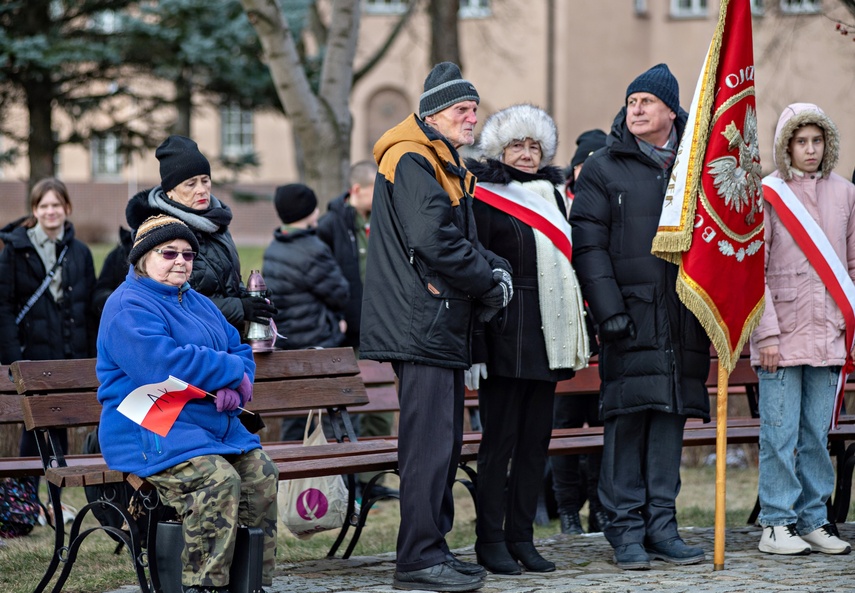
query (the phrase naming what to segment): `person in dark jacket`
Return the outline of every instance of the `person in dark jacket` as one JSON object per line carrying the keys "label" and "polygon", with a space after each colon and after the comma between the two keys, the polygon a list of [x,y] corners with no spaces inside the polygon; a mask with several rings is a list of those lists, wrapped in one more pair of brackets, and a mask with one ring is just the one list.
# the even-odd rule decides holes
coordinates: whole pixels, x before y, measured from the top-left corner
{"label": "person in dark jacket", "polygon": [[[72,209],[69,193],[64,183],[54,178],[46,178],[34,184],[30,197],[31,216],[7,225],[0,233],[5,246],[0,255],[0,335],[0,362],[7,365],[18,360],[52,360],[94,357],[95,329],[91,300],[95,277],[92,255],[87,246],[75,238],[74,227],[68,219]],[[23,431],[19,452],[23,456],[39,456],[38,448],[31,431]]]}
{"label": "person in dark jacket", "polygon": [[124,280],[127,274],[128,259],[133,243],[132,233],[127,229],[120,227],[119,232],[119,242],[114,249],[109,252],[104,261],[93,291],[93,308],[99,320],[107,299],[110,295]]}
{"label": "person in dark jacket", "polygon": [[613,521],[604,533],[614,548],[616,564],[623,569],[648,569],[652,558],[684,565],[703,561],[704,549],[687,546],[678,534],[675,501],[680,489],[680,464],[684,424],[688,416],[709,420],[709,399],[705,385],[710,363],[709,341],[700,323],[679,300],[676,291],[677,266],[651,255],[651,244],[658,227],[663,200],[687,115],[679,106],[678,83],[665,64],[659,64],[636,78],[627,88],[625,105],[615,119],[606,147],[589,157],[576,184],[576,193],[571,213],[574,264],[600,338],[599,366],[601,378],[600,408],[604,421],[604,445],[599,486],[600,500]]}
{"label": "person in dark jacket", "polygon": [[348,191],[330,202],[327,213],[320,217],[317,226],[317,236],[329,246],[350,287],[350,296],[346,307],[345,318],[347,329],[344,345],[359,348],[360,320],[370,226],[370,220],[377,165],[372,161],[361,161],[351,165]]}
{"label": "person in dark jacket", "polygon": [[312,189],[302,184],[290,184],[276,187],[274,200],[276,211],[283,225],[274,231],[272,241],[264,253],[262,271],[270,297],[278,312],[274,317],[278,333],[285,338],[277,338],[276,347],[291,350],[318,347],[326,348],[340,346],[345,338],[344,310],[349,296],[348,283],[327,245],[317,237],[316,228],[319,215],[317,197]]}
{"label": "person in dark jacket", "polygon": [[196,235],[200,245],[199,255],[194,264],[194,272],[190,281],[194,290],[212,299],[226,318],[242,335],[245,331],[245,322],[268,324],[276,309],[264,298],[248,295],[241,279],[240,263],[237,250],[228,228],[233,216],[230,208],[211,194],[211,173],[210,164],[193,140],[182,136],[173,135],[168,137],[156,150],[155,155],[160,163],[161,185],[139,192],[130,199],[126,208],[126,219],[134,232],[145,219],[158,214],[168,214],[186,223]]}
{"label": "person in dark jacket", "polygon": [[556,564],[541,557],[533,542],[533,527],[552,430],[554,393],[557,382],[574,377],[575,371],[588,365],[589,350],[582,297],[570,259],[570,228],[566,218],[562,172],[551,164],[556,151],[558,135],[554,121],[543,109],[522,103],[499,111],[486,120],[479,140],[480,161],[466,160],[467,167],[479,180],[475,193],[474,212],[480,242],[488,249],[507,259],[514,270],[515,296],[506,309],[487,324],[476,325],[473,369],[465,374],[468,389],[478,390],[483,432],[478,458],[477,520],[475,549],[479,563],[495,574],[520,574],[519,561],[530,572],[554,572]]}
{"label": "person in dark jacket", "polygon": [[[583,533],[579,511],[588,499],[588,532],[602,532],[608,525],[609,519],[599,500],[598,489],[601,456],[597,451],[583,455],[566,455],[551,457],[552,483],[562,534],[577,535]],[[587,425],[593,427],[602,425],[599,415],[598,394],[575,394],[571,397],[555,397],[553,428],[578,428]],[[582,133],[576,140],[577,148],[565,173],[567,177],[565,188],[572,208],[573,189],[587,158],[606,144],[606,133],[595,128]],[[599,351],[596,341],[592,340],[592,353]],[[591,324],[590,329],[591,338],[595,333]]]}
{"label": "person in dark jacket", "polygon": [[458,66],[448,61],[435,66],[426,78],[417,116],[413,114],[384,134],[373,147],[379,170],[375,185],[360,338],[360,357],[391,362],[398,378],[399,422],[400,521],[394,587],[440,591],[473,590],[482,587],[485,570],[476,564],[462,562],[451,554],[445,539],[453,524],[452,490],[462,443],[464,398],[464,371],[471,366],[471,328],[476,314],[486,321],[507,305],[513,294],[509,263],[482,247],[478,240],[471,204],[476,179],[462,164],[457,149],[473,143],[479,95],[471,83],[462,79]]}

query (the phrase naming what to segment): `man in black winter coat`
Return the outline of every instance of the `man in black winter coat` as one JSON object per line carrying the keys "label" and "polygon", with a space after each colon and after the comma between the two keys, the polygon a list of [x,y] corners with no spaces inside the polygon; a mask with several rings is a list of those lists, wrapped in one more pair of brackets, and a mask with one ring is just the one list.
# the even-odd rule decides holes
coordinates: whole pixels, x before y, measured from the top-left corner
{"label": "man in black winter coat", "polygon": [[678,535],[675,500],[680,488],[680,464],[684,424],[688,416],[709,420],[709,403],[705,382],[709,369],[709,341],[702,327],[676,295],[677,266],[651,255],[651,246],[658,224],[669,178],[687,115],[679,106],[678,83],[665,64],[659,64],[636,78],[626,90],[626,105],[617,115],[605,147],[588,158],[576,185],[576,194],[570,217],[574,249],[573,261],[600,337],[601,413],[604,420],[604,445],[599,486],[600,500],[613,521],[604,533],[614,548],[616,565],[625,569],[648,569],[651,558],[679,564],[693,564],[704,560],[704,549],[687,546]]}

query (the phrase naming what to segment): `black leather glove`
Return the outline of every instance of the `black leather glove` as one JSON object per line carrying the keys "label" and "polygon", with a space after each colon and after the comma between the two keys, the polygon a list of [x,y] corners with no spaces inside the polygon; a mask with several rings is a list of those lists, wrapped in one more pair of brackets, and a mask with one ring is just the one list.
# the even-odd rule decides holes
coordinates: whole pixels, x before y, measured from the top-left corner
{"label": "black leather glove", "polygon": [[264,324],[268,324],[271,318],[278,312],[277,308],[262,297],[258,296],[249,296],[241,298],[241,302],[244,310],[244,320],[246,321]]}
{"label": "black leather glove", "polygon": [[499,309],[506,307],[513,295],[513,288],[510,275],[506,270],[496,269],[493,272],[493,279],[496,284],[481,296],[480,301],[485,307]]}
{"label": "black leather glove", "polygon": [[619,313],[603,321],[599,326],[599,331],[600,339],[605,342],[610,342],[619,340],[625,338],[636,339],[636,329],[632,320],[628,314],[624,313]]}
{"label": "black leather glove", "polygon": [[479,304],[475,307],[476,316],[479,322],[487,323],[491,321],[501,309],[496,307],[490,307]]}

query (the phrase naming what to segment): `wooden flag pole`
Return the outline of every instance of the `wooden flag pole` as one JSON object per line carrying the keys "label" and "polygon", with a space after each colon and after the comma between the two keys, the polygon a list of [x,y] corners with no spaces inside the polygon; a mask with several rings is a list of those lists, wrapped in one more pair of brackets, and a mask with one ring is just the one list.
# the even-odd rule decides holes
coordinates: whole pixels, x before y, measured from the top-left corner
{"label": "wooden flag pole", "polygon": [[717,390],[716,437],[716,473],[715,496],[714,543],[714,571],[724,570],[726,507],[726,469],[727,453],[728,389],[729,373],[719,359],[718,370]]}

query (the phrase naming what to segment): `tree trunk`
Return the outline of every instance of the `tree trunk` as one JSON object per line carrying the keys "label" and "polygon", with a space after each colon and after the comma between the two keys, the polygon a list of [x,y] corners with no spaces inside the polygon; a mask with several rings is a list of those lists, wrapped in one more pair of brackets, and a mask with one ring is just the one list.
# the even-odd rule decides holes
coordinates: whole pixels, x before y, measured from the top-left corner
{"label": "tree trunk", "polygon": [[332,0],[331,21],[318,94],[314,94],[305,73],[291,31],[278,0],[241,0],[250,22],[257,31],[280,100],[290,120],[303,152],[305,172],[304,182],[315,190],[321,200],[327,201],[346,189],[350,152],[350,140],[352,121],[348,106],[353,76],[353,62],[358,31],[360,4],[359,0]]}
{"label": "tree trunk", "polygon": [[456,63],[462,71],[464,69],[462,64],[459,43],[458,24],[459,0],[431,0],[428,7],[431,27],[431,47],[429,69],[441,62],[447,61]]}
{"label": "tree trunk", "polygon": [[191,131],[192,107],[192,89],[190,81],[183,74],[175,82],[176,96],[175,103],[177,111],[177,118],[171,127],[171,133],[187,137],[190,137]]}
{"label": "tree trunk", "polygon": [[[57,148],[57,142],[53,135],[52,119],[53,86],[49,72],[42,77],[31,77],[24,85],[29,116],[28,153],[30,172],[28,183],[28,188],[32,188],[35,183],[43,178],[55,176],[55,155]],[[26,210],[29,211],[29,203]]]}

